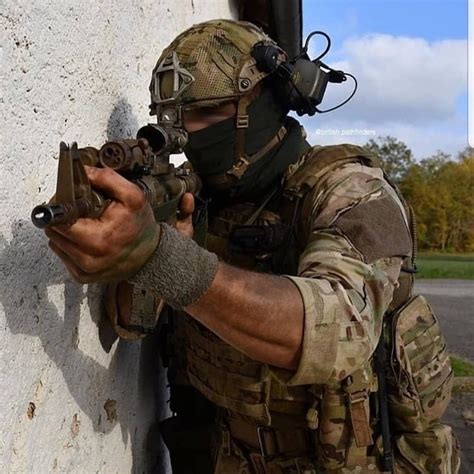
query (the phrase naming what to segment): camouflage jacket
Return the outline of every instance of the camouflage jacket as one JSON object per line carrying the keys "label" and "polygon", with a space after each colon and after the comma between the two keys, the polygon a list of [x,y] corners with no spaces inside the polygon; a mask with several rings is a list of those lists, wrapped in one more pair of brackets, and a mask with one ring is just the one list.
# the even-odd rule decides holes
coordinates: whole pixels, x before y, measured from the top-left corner
{"label": "camouflage jacket", "polygon": [[[287,172],[286,185],[290,192],[302,193],[305,185],[312,188],[305,197],[299,231],[304,237],[305,247],[299,259],[297,276],[288,276],[300,290],[305,305],[305,326],[302,358],[298,369],[288,383],[293,384],[323,384],[338,385],[349,375],[366,365],[375,349],[381,333],[383,316],[390,307],[399,278],[402,265],[411,256],[412,248],[408,216],[397,192],[387,180],[377,162],[359,147],[348,145],[339,145],[318,150],[306,155]],[[311,161],[335,153],[348,160],[323,167],[315,173]]]}
{"label": "camouflage jacket", "polygon": [[[184,348],[176,359],[177,384],[189,383],[215,405],[225,411],[232,435],[242,420],[255,426],[268,426],[277,429],[311,430],[317,441],[313,461],[308,457],[307,465],[335,471],[342,468],[371,465],[375,470],[375,454],[368,456],[371,431],[369,416],[369,394],[376,390],[371,358],[381,333],[383,316],[389,307],[398,284],[402,264],[412,253],[412,244],[404,207],[395,189],[384,177],[374,158],[369,158],[361,148],[350,145],[311,149],[286,171],[283,182],[283,194],[291,200],[299,200],[298,217],[293,229],[292,248],[284,248],[282,253],[294,253],[299,261],[296,272],[285,275],[299,288],[305,307],[303,348],[299,367],[293,372],[269,366],[253,360],[228,345],[196,321],[184,315],[177,315],[175,347]],[[264,261],[273,255],[245,256],[229,248],[229,234],[235,226],[247,222],[258,206],[241,204],[223,210],[210,220],[206,246],[228,263],[245,268],[261,270]],[[352,412],[347,411],[347,391],[343,386],[352,375],[365,395],[362,416],[368,418],[358,447],[350,430]],[[291,219],[278,209],[265,206],[254,223],[264,226],[275,225]],[[345,159],[332,165],[318,162],[328,155],[342,152]],[[229,472],[229,459],[218,458],[222,464],[215,472]],[[276,264],[271,271],[283,274]],[[248,438],[244,443],[253,444]]]}

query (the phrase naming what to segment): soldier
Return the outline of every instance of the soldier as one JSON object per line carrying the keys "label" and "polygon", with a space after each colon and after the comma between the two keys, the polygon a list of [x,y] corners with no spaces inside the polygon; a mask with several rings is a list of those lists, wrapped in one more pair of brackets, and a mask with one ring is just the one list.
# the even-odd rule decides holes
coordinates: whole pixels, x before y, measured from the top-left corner
{"label": "soldier", "polygon": [[[376,158],[354,144],[311,148],[299,123],[287,115],[289,108],[273,74],[258,68],[253,54],[256,45],[276,45],[260,30],[249,23],[217,20],[193,26],[177,37],[162,54],[154,70],[151,86],[151,110],[160,123],[170,121],[189,132],[185,155],[203,180],[205,205],[188,194],[182,198],[180,219],[175,227],[155,221],[152,211],[140,189],[109,169],[88,168],[87,173],[92,185],[114,199],[99,219],[80,219],[69,228],[48,228],[49,245],[77,280],[84,283],[123,279],[165,301],[172,312],[170,319],[172,349],[169,365],[173,417],[162,424],[162,432],[170,451],[174,473],[290,473],[343,472],[457,472],[456,444],[448,426],[437,423],[448,402],[452,375],[437,324],[421,297],[411,298],[413,243],[410,216],[397,190],[385,177]],[[116,330],[124,337],[134,337],[141,329],[133,318],[134,301],[119,303]],[[393,372],[375,371],[374,355],[385,324],[389,326],[387,343],[393,352]],[[382,402],[387,396],[391,415],[392,440],[386,440],[388,423]],[[395,465],[391,466],[390,449],[395,448]],[[284,60],[285,53],[278,49],[278,60]],[[423,340],[428,327],[431,340]],[[398,395],[389,391],[396,386]]]}

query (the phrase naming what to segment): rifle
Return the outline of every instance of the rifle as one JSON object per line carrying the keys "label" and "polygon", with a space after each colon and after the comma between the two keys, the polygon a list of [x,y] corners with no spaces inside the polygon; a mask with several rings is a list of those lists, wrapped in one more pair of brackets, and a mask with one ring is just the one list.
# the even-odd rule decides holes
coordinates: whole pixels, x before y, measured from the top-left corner
{"label": "rifle", "polygon": [[97,218],[111,201],[105,196],[92,188],[85,171],[84,165],[105,168],[111,168],[135,184],[142,190],[153,209],[156,221],[169,221],[176,216],[180,199],[185,192],[196,194],[201,190],[202,184],[198,176],[185,166],[176,168],[169,161],[170,153],[181,151],[187,138],[181,130],[166,130],[154,124],[149,124],[138,131],[137,138],[118,141],[108,141],[99,149],[92,147],[78,148],[75,141],[70,147],[61,141],[59,157],[56,193],[49,203],[44,203],[35,207],[30,216],[35,227],[43,228],[63,224],[72,224],[79,218],[84,217]]}

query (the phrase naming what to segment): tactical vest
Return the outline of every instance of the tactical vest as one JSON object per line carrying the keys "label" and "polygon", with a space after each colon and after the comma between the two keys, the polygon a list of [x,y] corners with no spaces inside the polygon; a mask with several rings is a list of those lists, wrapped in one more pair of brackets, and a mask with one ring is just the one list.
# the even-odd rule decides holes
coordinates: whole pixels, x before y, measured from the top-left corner
{"label": "tactical vest", "polygon": [[[381,442],[375,426],[374,401],[377,397],[378,385],[372,362],[352,376],[352,387],[304,386],[289,386],[284,382],[289,379],[290,373],[253,360],[227,344],[194,319],[177,313],[175,324],[175,344],[177,383],[189,383],[224,413],[223,432],[236,433],[251,445],[253,435],[245,435],[248,430],[257,432],[258,449],[267,451],[277,445],[279,433],[291,432],[291,440],[279,441],[291,455],[293,444],[295,454],[299,443],[313,446],[318,471],[343,472],[354,469],[377,472],[377,458],[381,456]],[[393,420],[393,435],[397,448],[397,468],[407,472],[429,472],[422,469],[430,464],[425,458],[440,459],[440,449],[449,454],[457,450],[450,429],[438,422],[448,403],[452,377],[444,342],[435,317],[422,297],[412,297],[413,265],[411,258],[407,258],[386,321],[385,337],[392,370],[388,378],[389,406]],[[324,173],[349,163],[360,163],[369,167],[379,167],[378,159],[353,144],[312,148],[287,170],[280,195],[269,195],[261,206],[236,205],[221,212],[210,221],[205,246],[222,260],[239,267],[278,274],[295,274],[299,255],[304,249],[310,214],[309,202],[305,198]],[[439,461],[439,472],[456,472],[450,456],[448,461]],[[274,430],[269,441],[265,442],[266,426]],[[410,213],[406,207],[406,224],[412,230]],[[430,339],[435,338],[437,344],[430,344]]]}

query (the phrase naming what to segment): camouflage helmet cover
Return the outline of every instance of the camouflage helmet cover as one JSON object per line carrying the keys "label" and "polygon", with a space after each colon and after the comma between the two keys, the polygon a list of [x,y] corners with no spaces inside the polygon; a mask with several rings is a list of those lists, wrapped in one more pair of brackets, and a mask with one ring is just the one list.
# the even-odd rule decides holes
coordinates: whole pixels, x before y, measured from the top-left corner
{"label": "camouflage helmet cover", "polygon": [[[254,45],[260,43],[276,45],[263,31],[251,23],[220,19],[208,21],[191,27],[179,35],[162,53],[153,71],[150,87],[151,97],[151,113],[156,114],[156,108],[166,104],[183,106],[187,108],[212,107],[231,100],[235,100],[248,93],[268,74],[257,69],[255,60],[251,54]],[[279,61],[286,60],[286,54],[280,49]]]}

